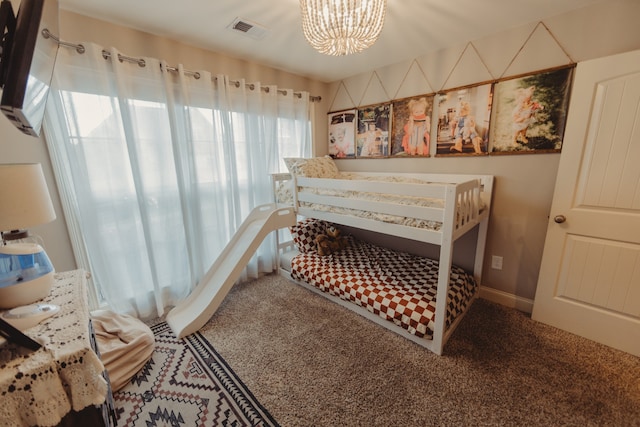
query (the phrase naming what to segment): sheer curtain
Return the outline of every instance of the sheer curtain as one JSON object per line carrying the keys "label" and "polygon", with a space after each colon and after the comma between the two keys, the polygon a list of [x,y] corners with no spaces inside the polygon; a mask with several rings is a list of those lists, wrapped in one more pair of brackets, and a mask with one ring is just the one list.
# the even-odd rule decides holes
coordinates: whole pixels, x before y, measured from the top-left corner
{"label": "sheer curtain", "polygon": [[[254,206],[273,201],[269,174],[284,170],[283,156],[310,156],[312,104],[307,93],[294,94],[293,90],[234,81],[223,75],[213,76],[206,71],[186,72],[181,65],[170,71],[163,61],[145,57],[136,62],[112,48],[107,50],[92,44],[84,44],[85,54],[61,47],[59,52],[44,127],[78,266],[91,270],[98,295],[116,311],[146,318],[163,315],[166,309],[185,297],[205,273]],[[242,279],[254,278],[275,268],[274,244],[270,238],[264,242],[245,269]]]}

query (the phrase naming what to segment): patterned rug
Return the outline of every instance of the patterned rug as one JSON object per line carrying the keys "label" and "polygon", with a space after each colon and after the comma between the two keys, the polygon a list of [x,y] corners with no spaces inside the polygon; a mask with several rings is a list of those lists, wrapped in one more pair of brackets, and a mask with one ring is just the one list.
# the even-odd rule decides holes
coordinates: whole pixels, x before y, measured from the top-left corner
{"label": "patterned rug", "polygon": [[170,426],[174,427],[251,426],[278,426],[278,424],[247,388],[205,338],[197,332],[183,339],[176,339],[167,323],[163,322],[152,327],[156,342],[156,346],[152,357],[130,383],[114,395],[114,399],[119,427],[132,427],[136,426],[153,427]]}

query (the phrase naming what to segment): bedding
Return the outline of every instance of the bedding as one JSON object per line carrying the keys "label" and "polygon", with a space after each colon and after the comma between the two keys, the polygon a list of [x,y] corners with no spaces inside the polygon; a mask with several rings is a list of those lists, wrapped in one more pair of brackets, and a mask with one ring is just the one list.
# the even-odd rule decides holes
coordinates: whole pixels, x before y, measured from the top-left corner
{"label": "bedding", "polygon": [[[348,245],[340,251],[327,256],[320,256],[312,243],[318,233],[322,233],[329,224],[322,220],[306,219],[291,228],[292,237],[300,253],[291,260],[290,274],[293,279],[305,282],[325,292],[356,304],[377,315],[403,328],[410,334],[431,339],[433,335],[439,265],[438,261],[388,249],[347,236]],[[472,276],[459,267],[451,266],[447,305],[446,329],[452,324],[456,317],[465,311],[475,295],[478,286]]]}
{"label": "bedding", "polygon": [[[309,159],[293,158],[285,158],[285,163],[291,174],[298,177],[393,183],[404,184],[446,184],[442,182],[437,183],[402,174],[394,175],[386,175],[382,174],[374,175],[339,171],[330,157],[318,157]],[[422,207],[440,209],[444,209],[444,198],[370,192],[362,191],[344,190],[329,188],[301,187],[299,190],[311,195],[330,196],[354,201],[356,205],[360,202],[382,202],[388,205]],[[299,201],[299,207],[307,208],[316,211],[347,215],[394,224],[436,231],[440,231],[442,222],[436,220],[367,210],[350,207],[336,206],[330,204]],[[294,204],[294,180],[276,182],[275,192],[276,202],[289,205]],[[481,212],[485,208],[482,198],[478,198],[477,206]]]}
{"label": "bedding", "polygon": [[292,175],[313,178],[334,178],[339,175],[339,171],[333,160],[330,156],[323,156],[325,157],[305,158],[285,158],[283,159],[287,168]]}
{"label": "bedding", "polygon": [[[312,194],[342,197],[362,201],[373,201],[413,206],[431,207],[443,209],[443,199],[375,193],[358,191],[315,188],[304,187],[304,189]],[[415,218],[350,208],[333,206],[319,203],[300,202],[300,206],[319,211],[343,214],[385,222],[435,230],[440,230],[441,222]],[[332,178],[333,179],[371,181],[403,183],[419,183],[424,184],[428,182],[406,177],[384,176],[370,176],[353,173],[342,172]],[[289,205],[293,204],[293,180],[278,186],[277,193],[277,202]]]}
{"label": "bedding", "polygon": [[[491,175],[364,172],[358,173],[340,172],[331,157],[318,157],[309,159],[285,158],[289,173],[272,175],[276,202],[293,206],[297,214],[311,221],[322,221],[440,246],[438,261],[421,258],[405,253],[393,252],[365,242],[351,241],[347,247],[329,256],[320,257],[315,250],[315,234],[318,227],[306,222],[301,234],[292,236],[295,241],[281,240],[278,232],[277,246],[280,253],[290,251],[295,245],[302,254],[291,257],[284,255],[280,258],[282,274],[302,285],[440,355],[447,341],[477,294],[477,284],[481,283],[483,261],[494,179]],[[453,264],[454,242],[472,229],[478,229],[472,275]]]}

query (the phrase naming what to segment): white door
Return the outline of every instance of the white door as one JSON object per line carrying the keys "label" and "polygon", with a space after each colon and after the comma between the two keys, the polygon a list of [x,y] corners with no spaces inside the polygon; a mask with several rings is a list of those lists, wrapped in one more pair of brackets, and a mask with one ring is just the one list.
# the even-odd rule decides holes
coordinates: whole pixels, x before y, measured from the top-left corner
{"label": "white door", "polygon": [[532,316],[536,320],[630,353],[640,356],[640,50],[577,64],[566,129]]}

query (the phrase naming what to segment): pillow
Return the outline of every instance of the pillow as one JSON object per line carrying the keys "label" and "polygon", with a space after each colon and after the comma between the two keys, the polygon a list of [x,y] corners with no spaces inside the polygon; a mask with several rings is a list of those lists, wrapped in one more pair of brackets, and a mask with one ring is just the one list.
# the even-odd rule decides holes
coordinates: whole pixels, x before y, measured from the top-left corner
{"label": "pillow", "polygon": [[92,311],[91,319],[100,351],[100,357],[108,374],[113,392],[124,388],[152,356],[155,346],[155,340],[152,330],[145,323],[129,315],[117,314],[109,310]]}
{"label": "pillow", "polygon": [[275,198],[277,203],[289,205],[293,205],[293,196],[294,188],[292,179],[283,182],[279,182],[276,187],[276,193]]}
{"label": "pillow", "polygon": [[339,172],[333,159],[329,156],[324,157],[304,158],[285,158],[283,159],[290,173],[301,177],[316,178],[334,178],[338,176]]}
{"label": "pillow", "polygon": [[328,223],[325,221],[312,218],[308,218],[301,221],[290,228],[293,241],[297,248],[301,253],[316,252],[317,249],[316,236],[320,234],[325,234]]}

